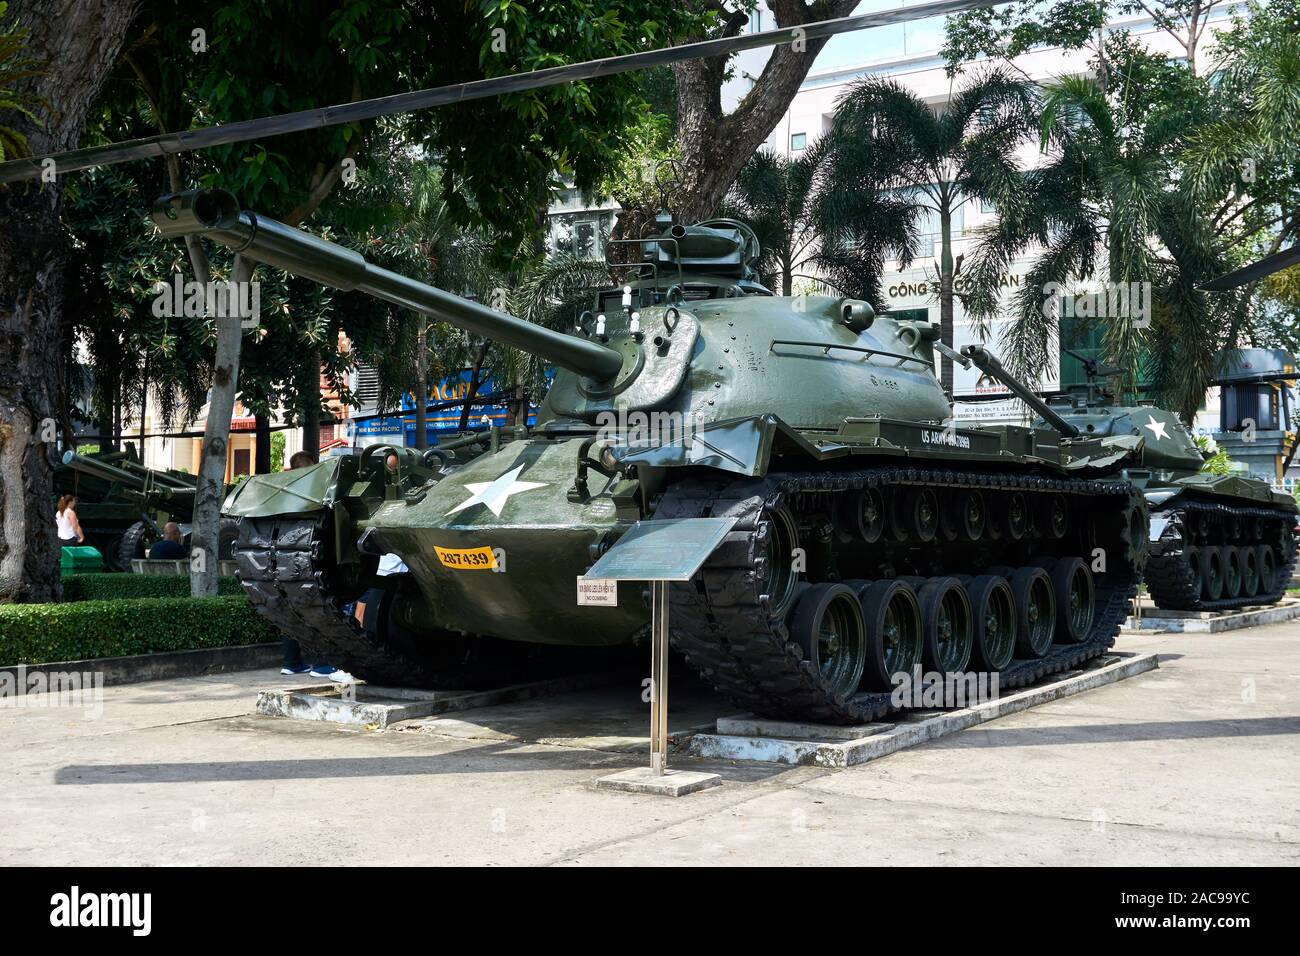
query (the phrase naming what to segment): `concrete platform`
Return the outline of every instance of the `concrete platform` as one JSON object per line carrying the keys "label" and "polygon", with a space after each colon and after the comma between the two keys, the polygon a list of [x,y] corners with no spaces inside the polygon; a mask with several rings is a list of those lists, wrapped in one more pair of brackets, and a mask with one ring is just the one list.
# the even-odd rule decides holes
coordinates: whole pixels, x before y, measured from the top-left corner
{"label": "concrete platform", "polygon": [[383,731],[395,723],[435,715],[539,698],[605,685],[613,679],[607,674],[583,674],[513,685],[487,690],[434,691],[377,686],[363,683],[314,685],[300,688],[259,691],[255,707],[256,713],[266,716],[356,725]]}
{"label": "concrete platform", "polygon": [[946,711],[915,711],[896,724],[871,724],[849,727],[776,722],[747,717],[719,720],[718,733],[694,735],[687,745],[687,752],[698,757],[842,768],[854,766],[1003,716],[1119,681],[1156,668],[1159,662],[1155,654],[1111,654],[1099,659],[1100,664],[1052,677],[1029,688],[970,707]]}
{"label": "concrete platform", "polygon": [[720,785],[722,781],[720,774],[668,768],[663,775],[655,774],[648,766],[624,771],[598,778],[595,782],[595,788],[637,793],[652,794],[679,797]]}
{"label": "concrete platform", "polygon": [[1251,606],[1239,609],[1223,611],[1183,611],[1158,608],[1146,601],[1142,604],[1140,615],[1131,616],[1126,622],[1124,632],[1154,631],[1182,633],[1214,633],[1264,625],[1276,624],[1300,618],[1300,599],[1288,597],[1275,605]]}

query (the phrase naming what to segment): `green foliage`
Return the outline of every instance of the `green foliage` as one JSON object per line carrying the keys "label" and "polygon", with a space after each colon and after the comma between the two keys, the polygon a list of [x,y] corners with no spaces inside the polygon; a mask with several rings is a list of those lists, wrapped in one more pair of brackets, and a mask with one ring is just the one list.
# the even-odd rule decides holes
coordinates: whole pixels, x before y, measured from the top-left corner
{"label": "green foliage", "polygon": [[832,167],[834,137],[822,137],[793,160],[764,150],[755,154],[741,171],[722,214],[741,219],[753,227],[763,251],[757,267],[766,282],[781,295],[791,295],[797,287],[830,288],[835,294],[864,299],[881,308],[880,276],[887,253],[903,259],[910,258],[915,239],[907,229],[906,205],[890,194],[841,177]]}
{"label": "green foliage", "polygon": [[[1043,307],[1052,284],[1077,290],[1095,282],[1149,283],[1153,301],[1150,327],[1144,329],[1125,316],[1102,316],[1104,360],[1148,379],[1159,399],[1190,422],[1215,376],[1222,352],[1242,345],[1295,347],[1297,307],[1284,278],[1228,293],[1207,294],[1199,288],[1205,281],[1274,250],[1296,234],[1300,181],[1292,134],[1300,120],[1300,4],[1295,0],[1245,5],[1234,13],[1233,29],[1216,33],[1212,70],[1195,69],[1206,19],[1219,0],[1169,0],[1141,6],[1184,55],[1173,60],[1123,30],[1089,35],[1099,15],[1136,12],[1137,3],[1024,2],[949,19],[949,65],[976,55],[1013,56],[1038,42],[1091,51],[1092,77],[1062,77],[1045,85],[1041,133],[1045,162],[1026,176],[1031,200],[1018,214],[1003,217],[971,262],[972,271],[996,270],[1030,249],[1042,250],[1012,303],[1013,319],[1000,342],[1004,361],[1013,373],[1033,376],[1052,360],[1049,345],[1057,330],[1056,315]],[[996,315],[996,298],[967,303],[977,323]]]}
{"label": "green foliage", "polygon": [[270,439],[270,466],[272,472],[281,471],[286,467],[285,455],[286,445],[286,437],[283,431],[272,432]]}
{"label": "green foliage", "polygon": [[[190,593],[190,579],[188,575],[166,575],[107,573],[90,573],[67,576],[62,582],[64,602],[95,600],[115,600],[175,597],[188,597]],[[219,594],[223,596],[237,596],[244,593],[235,577],[221,577],[219,581]]]}
{"label": "green foliage", "polygon": [[596,191],[598,195],[612,197],[625,209],[656,208],[662,203],[655,172],[665,163],[680,159],[680,151],[675,140],[675,114],[648,111],[640,116],[626,134],[627,147],[612,163],[600,181]]}
{"label": "green foliage", "polygon": [[[919,250],[922,222],[929,219],[940,231],[939,298],[944,342],[951,347],[954,283],[964,264],[953,256],[951,227],[953,216],[966,204],[980,199],[994,203],[1008,221],[1022,218],[1028,205],[1025,173],[1019,168],[1016,153],[1036,129],[1036,105],[1032,88],[1003,70],[991,69],[971,78],[940,113],[895,80],[869,76],[843,95],[828,138],[833,139],[831,179],[835,188],[848,194],[882,191],[890,202],[871,225],[904,233],[900,259],[907,263]],[[1000,269],[991,261],[967,273],[966,306],[977,319],[997,297]],[[950,363],[945,362],[945,386],[951,383]]]}
{"label": "green foliage", "polygon": [[266,623],[243,597],[92,600],[58,604],[0,604],[0,660],[8,664],[34,664],[271,642],[278,638],[278,633]]}
{"label": "green foliage", "polygon": [[1231,474],[1232,470],[1232,461],[1223,447],[1219,445],[1212,454],[1209,453],[1210,441],[1209,436],[1199,435],[1194,437],[1195,444],[1206,458],[1200,472],[1219,476]]}
{"label": "green foliage", "polygon": [[150,409],[164,427],[188,426],[204,403],[209,384],[213,326],[202,318],[154,315],[155,285],[184,270],[184,246],[158,241],[144,211],[150,201],[168,188],[158,169],[133,163],[91,170],[65,180],[64,224],[70,235],[71,254],[66,276],[67,300],[77,306],[64,312],[73,336],[85,339],[89,361],[87,380],[77,380],[82,370],[75,366],[70,369],[74,395],[82,386],[89,389],[93,417],[118,429],[122,425],[114,414],[138,415],[147,372]]}
{"label": "green foliage", "polygon": [[[16,82],[40,74],[36,62],[25,54],[26,31],[18,28],[15,22],[6,23],[8,3],[0,0],[0,112],[13,111],[36,124],[40,122],[34,110],[39,104],[38,98],[14,88]],[[0,124],[0,162],[24,156],[29,152],[26,136],[19,131]]]}
{"label": "green foliage", "polygon": [[[414,117],[413,126],[425,135],[426,149],[443,158],[447,175],[445,186],[450,216],[463,226],[486,222],[512,246],[539,232],[538,208],[544,204],[554,175],[571,176],[579,191],[594,192],[604,175],[624,158],[640,117],[647,112],[643,81],[632,72],[460,104]],[[438,5],[437,36],[457,37],[422,62],[412,64],[419,86],[536,70],[669,44],[716,21],[717,14],[693,4],[664,4],[650,0],[571,0],[565,3],[524,3],[517,0],[480,0],[476,3]]]}
{"label": "green foliage", "polygon": [[980,57],[1012,59],[1039,46],[1058,46],[1067,49],[1080,49],[1094,39],[1099,29],[1106,24],[1111,3],[1105,0],[1062,0],[1046,5],[1038,0],[1019,0],[1011,3],[961,12],[947,18],[946,42],[940,54],[948,63],[947,69],[950,76],[955,75],[964,63]]}

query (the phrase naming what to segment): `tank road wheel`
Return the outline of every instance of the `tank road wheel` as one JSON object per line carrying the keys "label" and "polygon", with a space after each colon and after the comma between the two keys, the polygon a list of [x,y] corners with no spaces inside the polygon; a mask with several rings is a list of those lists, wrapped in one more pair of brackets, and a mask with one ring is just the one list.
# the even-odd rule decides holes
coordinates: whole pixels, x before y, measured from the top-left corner
{"label": "tank road wheel", "polygon": [[907,537],[926,543],[931,542],[935,539],[939,521],[939,509],[935,492],[929,488],[918,488],[907,491],[903,497],[899,525],[907,531]]}
{"label": "tank road wheel", "polygon": [[790,617],[789,628],[791,637],[803,650],[805,659],[816,669],[831,692],[841,696],[849,696],[857,691],[866,658],[866,637],[862,609],[855,591],[843,583],[824,583],[810,586],[802,592]]}
{"label": "tank road wheel", "polygon": [[1058,540],[1064,537],[1068,529],[1068,510],[1064,496],[1058,494],[1049,496],[1039,507],[1037,523],[1046,538]]}
{"label": "tank road wheel", "polygon": [[1013,594],[1005,578],[995,575],[982,575],[969,580],[966,586],[973,619],[973,643],[969,664],[971,669],[984,672],[999,671],[1008,666],[1013,658],[1016,642],[1016,612]]}
{"label": "tank road wheel", "polygon": [[1016,657],[1026,659],[1036,659],[1044,656],[1051,647],[1056,627],[1056,611],[1054,589],[1049,575],[1041,567],[1027,567],[1016,570],[1008,579],[1014,598],[1017,618]]}
{"label": "tank road wheel", "polygon": [[1271,547],[1267,545],[1260,545],[1254,548],[1259,578],[1258,594],[1269,594],[1276,589],[1276,561]]}
{"label": "tank road wheel", "polygon": [[978,541],[985,531],[986,514],[983,497],[978,490],[963,490],[948,500],[946,505],[941,505],[941,524],[945,538],[950,541]]}
{"label": "tank road wheel", "polygon": [[1213,546],[1206,546],[1200,549],[1200,556],[1202,584],[1202,594],[1205,599],[1215,601],[1221,598],[1224,588],[1224,571],[1222,554],[1219,549]]}
{"label": "tank road wheel", "polygon": [[920,608],[915,591],[906,583],[896,579],[865,584],[858,592],[866,625],[866,659],[863,674],[864,689],[880,692],[893,690],[892,678],[895,674],[904,673],[910,676],[920,662],[922,654],[922,622]]}
{"label": "tank road wheel", "polygon": [[1242,570],[1240,552],[1238,548],[1231,546],[1220,546],[1224,573],[1224,585],[1223,589],[1225,598],[1234,598],[1239,595],[1242,583]]}
{"label": "tank road wheel", "polygon": [[872,488],[866,488],[858,495],[855,516],[859,536],[865,543],[874,544],[880,539],[885,529],[887,515],[884,498],[879,490]]}
{"label": "tank road wheel", "polygon": [[1004,500],[1004,522],[1003,527],[1009,539],[1015,541],[1021,540],[1028,531],[1029,523],[1029,511],[1024,496],[1018,492],[1013,492]]}
{"label": "tank road wheel", "polygon": [[785,507],[764,510],[762,520],[766,525],[766,532],[761,536],[760,545],[761,553],[756,557],[755,568],[762,578],[758,593],[769,596],[770,606],[769,614],[773,618],[782,618],[793,604],[799,573],[795,570],[794,553],[798,545],[798,536],[794,518]]}
{"label": "tank road wheel", "polygon": [[1190,586],[1198,601],[1204,590],[1203,569],[1201,558],[1201,548],[1194,546],[1186,546],[1182,553],[1182,559],[1188,571]]}
{"label": "tank road wheel", "polygon": [[964,670],[969,662],[973,639],[973,621],[969,599],[960,581],[954,577],[941,577],[930,580],[921,587],[918,593],[923,625],[922,658],[925,670],[946,673],[955,673]]}
{"label": "tank road wheel", "polygon": [[1056,623],[1056,636],[1061,643],[1079,643],[1086,640],[1091,630],[1095,611],[1095,588],[1091,572],[1081,559],[1073,556],[1056,560],[1049,572],[1053,587],[1057,610]]}
{"label": "tank road wheel", "polygon": [[1260,580],[1258,560],[1258,555],[1254,547],[1246,546],[1238,548],[1241,571],[1241,582],[1240,595],[1247,598],[1252,598],[1259,592]]}

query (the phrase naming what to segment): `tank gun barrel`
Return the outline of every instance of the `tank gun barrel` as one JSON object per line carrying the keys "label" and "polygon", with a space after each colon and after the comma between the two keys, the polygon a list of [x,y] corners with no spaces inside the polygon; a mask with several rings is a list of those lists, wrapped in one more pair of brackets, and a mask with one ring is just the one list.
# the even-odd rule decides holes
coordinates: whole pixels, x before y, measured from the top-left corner
{"label": "tank gun barrel", "polygon": [[426,314],[470,332],[531,353],[585,377],[604,382],[616,377],[623,365],[621,353],[598,343],[545,328],[369,263],[361,254],[248,210],[241,210],[235,195],[223,190],[196,190],[159,197],[151,215],[165,237],[205,236],[248,258],[344,291],[357,290],[400,307]]}
{"label": "tank gun barrel", "polygon": [[1047,405],[1038,395],[1004,369],[996,358],[982,346],[969,345],[962,348],[961,353],[980,369],[1006,386],[1009,390],[1033,409],[1056,430],[1068,438],[1077,438],[1080,431]]}

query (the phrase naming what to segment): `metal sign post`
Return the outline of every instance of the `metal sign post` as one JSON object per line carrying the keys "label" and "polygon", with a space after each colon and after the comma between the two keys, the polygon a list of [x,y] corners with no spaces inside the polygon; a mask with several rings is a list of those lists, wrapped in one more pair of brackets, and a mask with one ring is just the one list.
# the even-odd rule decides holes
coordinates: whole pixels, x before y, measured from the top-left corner
{"label": "metal sign post", "polygon": [[668,619],[667,582],[653,581],[652,586],[652,618],[651,713],[651,771],[658,776],[663,776],[667,769],[667,704],[668,682]]}
{"label": "metal sign post", "polygon": [[667,770],[668,733],[669,583],[690,581],[734,526],[736,517],[674,519],[638,522],[579,579],[579,591],[607,582],[622,581],[649,582],[651,587],[650,769],[627,771],[597,780],[597,786],[641,792],[663,792],[676,796],[720,783],[717,774]]}

